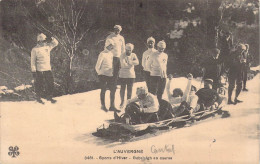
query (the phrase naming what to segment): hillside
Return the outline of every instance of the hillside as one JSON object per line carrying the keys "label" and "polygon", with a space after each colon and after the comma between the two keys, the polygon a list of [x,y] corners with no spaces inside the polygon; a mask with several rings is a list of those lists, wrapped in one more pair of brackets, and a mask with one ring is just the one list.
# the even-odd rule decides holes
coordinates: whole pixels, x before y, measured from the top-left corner
{"label": "hillside", "polygon": [[[113,142],[96,137],[91,134],[107,120],[113,118],[113,112],[105,112],[100,109],[99,94],[101,90],[95,90],[88,92],[57,97],[58,102],[54,105],[48,102],[44,105],[34,102],[25,101],[23,102],[1,102],[1,116],[0,120],[2,125],[1,130],[1,151],[2,153],[1,162],[6,163],[14,163],[18,164],[37,163],[59,164],[74,163],[80,164],[87,163],[139,163],[143,162],[148,163],[158,163],[158,161],[145,161],[133,159],[133,156],[172,157],[171,160],[163,161],[166,163],[250,163],[259,163],[259,139],[260,135],[259,122],[259,87],[259,80],[260,76],[259,74],[252,80],[248,81],[248,86],[249,92],[242,92],[239,98],[245,102],[237,105],[229,105],[224,109],[230,111],[231,117],[223,119],[219,118],[210,118],[205,121],[199,122],[190,127],[171,130],[159,135],[153,135],[134,142]],[[161,153],[155,154],[151,153],[151,145],[161,149],[166,145],[174,145],[175,154],[169,153]],[[7,154],[9,145],[18,145],[21,155],[14,159],[10,158]],[[185,78],[175,78],[172,83],[173,87],[177,87],[184,88],[187,82]],[[115,150],[143,150],[143,154],[114,153]],[[123,156],[128,157],[128,160],[101,160],[100,157],[106,157]],[[116,105],[119,105],[120,98],[117,90],[116,99]],[[200,80],[194,80],[194,85],[200,87]],[[138,86],[144,85],[144,83],[134,83],[134,89]],[[87,160],[83,158],[93,156],[94,160]],[[110,94],[107,94],[107,100]]]}

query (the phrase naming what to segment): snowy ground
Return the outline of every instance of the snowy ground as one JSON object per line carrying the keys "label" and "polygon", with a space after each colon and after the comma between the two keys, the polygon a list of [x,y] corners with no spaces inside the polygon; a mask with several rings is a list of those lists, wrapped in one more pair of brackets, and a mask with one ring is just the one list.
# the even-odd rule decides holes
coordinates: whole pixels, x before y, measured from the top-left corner
{"label": "snowy ground", "polygon": [[[95,137],[91,133],[106,120],[113,118],[113,112],[106,113],[100,110],[99,94],[100,90],[77,94],[64,96],[56,98],[59,101],[54,105],[47,102],[44,106],[35,102],[2,102],[0,107],[1,111],[1,162],[4,164],[12,163],[18,164],[22,163],[27,164],[32,164],[39,163],[46,164],[51,163],[56,164],[73,163],[73,164],[82,163],[168,163],[247,163],[251,164],[259,162],[259,110],[260,105],[259,98],[259,78],[259,73],[254,79],[248,82],[249,93],[242,92],[240,98],[244,103],[236,105],[229,105],[225,109],[231,112],[231,117],[223,119],[209,119],[193,126],[179,129],[175,129],[156,136],[152,136],[146,139],[123,143],[119,142],[112,142]],[[8,156],[9,146],[18,146],[20,155],[15,158]],[[174,87],[179,87],[184,88],[187,82],[184,78],[177,78],[173,82]],[[169,148],[174,146],[174,152],[166,152],[152,153],[151,149],[165,148],[165,144]],[[117,150],[143,150],[143,153],[113,153]],[[128,160],[122,160],[98,159],[101,157],[116,157],[114,156],[128,157]],[[159,157],[158,160],[154,159],[148,161],[134,159],[134,156],[146,157]],[[117,91],[116,103],[119,104],[119,92]],[[164,160],[160,159],[160,157],[170,157],[173,159]],[[194,80],[194,84],[199,88],[200,82]],[[83,159],[91,155],[95,159]],[[134,87],[145,84],[139,83]],[[109,99],[109,90],[106,95]]]}

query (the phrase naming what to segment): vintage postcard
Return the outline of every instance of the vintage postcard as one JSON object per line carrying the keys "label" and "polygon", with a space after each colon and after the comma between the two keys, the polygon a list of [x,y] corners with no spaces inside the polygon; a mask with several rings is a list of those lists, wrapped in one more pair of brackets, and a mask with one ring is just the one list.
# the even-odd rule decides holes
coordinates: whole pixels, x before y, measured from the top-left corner
{"label": "vintage postcard", "polygon": [[0,140],[0,164],[92,164],[101,163],[158,164],[162,163],[213,164],[246,163],[257,164],[260,160],[260,105],[259,26],[259,1],[254,0],[97,0],[0,0]]}

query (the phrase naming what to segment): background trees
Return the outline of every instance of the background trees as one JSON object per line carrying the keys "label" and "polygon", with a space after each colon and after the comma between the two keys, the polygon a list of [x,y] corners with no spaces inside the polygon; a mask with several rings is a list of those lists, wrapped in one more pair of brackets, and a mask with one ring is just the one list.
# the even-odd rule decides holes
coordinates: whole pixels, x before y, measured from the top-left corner
{"label": "background trees", "polygon": [[[151,36],[155,37],[156,41],[165,40],[167,44],[167,52],[169,56],[168,72],[183,75],[190,71],[196,76],[200,76],[199,65],[202,59],[207,57],[209,49],[217,45],[217,29],[222,30],[228,30],[233,33],[235,43],[241,42],[250,44],[250,53],[255,56],[255,65],[259,65],[259,2],[255,0],[169,0],[162,1],[156,0],[45,0],[2,0],[0,3],[1,9],[0,13],[1,17],[1,35],[0,40],[3,46],[0,49],[0,56],[6,65],[1,64],[1,71],[19,79],[23,83],[29,83],[31,79],[29,62],[31,49],[35,46],[37,33],[43,32],[50,37],[54,35],[59,41],[61,45],[54,49],[52,53],[52,63],[56,86],[60,92],[59,94],[79,92],[93,89],[98,87],[97,76],[94,70],[94,66],[99,52],[103,50],[104,40],[113,28],[114,24],[120,24],[123,28],[122,34],[125,38],[127,42],[132,42],[135,46],[134,51],[140,59],[146,48],[146,39]],[[7,76],[0,73],[6,80],[0,82],[4,85],[11,85],[14,87],[18,82]],[[136,67],[137,76],[137,80],[142,80],[142,75],[141,66]],[[11,70],[15,67],[15,71]]]}

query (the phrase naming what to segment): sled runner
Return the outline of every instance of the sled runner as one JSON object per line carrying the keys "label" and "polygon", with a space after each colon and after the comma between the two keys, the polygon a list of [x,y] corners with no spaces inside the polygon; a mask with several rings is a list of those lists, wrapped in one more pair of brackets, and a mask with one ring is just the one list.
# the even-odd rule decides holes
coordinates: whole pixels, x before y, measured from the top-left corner
{"label": "sled runner", "polygon": [[94,136],[115,140],[130,140],[131,138],[140,136],[158,130],[164,129],[179,128],[183,127],[188,124],[191,125],[198,121],[206,119],[210,117],[214,117],[216,114],[221,115],[222,118],[229,117],[230,115],[228,111],[225,111],[220,108],[220,109],[200,111],[196,113],[195,112],[193,117],[189,116],[191,115],[186,115],[169,119],[159,121],[151,123],[147,123],[139,124],[132,125],[128,123],[116,122],[113,120],[109,120],[108,125],[103,124],[102,126],[98,127],[96,132],[92,133]]}

